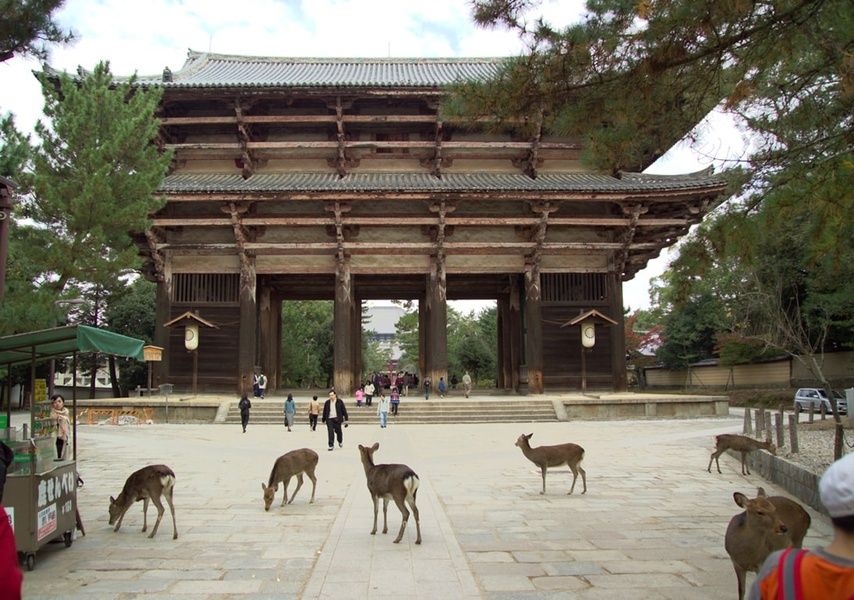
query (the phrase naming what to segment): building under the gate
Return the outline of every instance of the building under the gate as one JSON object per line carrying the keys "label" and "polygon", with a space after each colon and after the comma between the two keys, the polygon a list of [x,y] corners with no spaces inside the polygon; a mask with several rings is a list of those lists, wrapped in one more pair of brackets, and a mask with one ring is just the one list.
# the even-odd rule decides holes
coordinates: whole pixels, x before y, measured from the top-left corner
{"label": "building under the gate", "polygon": [[281,325],[281,303],[289,300],[334,299],[334,383],[338,391],[350,392],[360,375],[361,302],[371,299],[412,299],[418,302],[420,325],[420,376],[447,377],[446,301],[450,299],[494,299],[498,307],[498,387],[533,393],[580,387],[582,359],[579,327],[560,327],[584,311],[595,309],[618,323],[596,325],[596,344],[585,355],[587,387],[625,389],[622,284],[702,218],[723,193],[723,181],[707,172],[677,176],[592,172],[580,163],[581,141],[547,134],[493,133],[441,117],[439,105],[452,82],[492,76],[501,59],[318,59],[229,56],[192,52],[181,70],[138,80],[143,85],[163,88],[161,144],[175,151],[174,167],[160,188],[167,201],[139,243],[148,276],[157,282],[157,344],[166,348],[156,378],[188,389],[194,363],[184,347],[183,331],[161,326],[187,310],[218,326],[200,331],[198,378],[199,390],[234,390],[256,364],[269,376],[269,389],[277,388],[281,345],[289,340]]}

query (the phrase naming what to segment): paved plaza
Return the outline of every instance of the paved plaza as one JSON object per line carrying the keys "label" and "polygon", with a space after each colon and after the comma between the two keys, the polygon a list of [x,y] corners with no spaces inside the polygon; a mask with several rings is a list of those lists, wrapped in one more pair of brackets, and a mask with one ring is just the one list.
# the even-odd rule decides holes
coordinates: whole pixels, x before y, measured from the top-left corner
{"label": "paved plaza", "polygon": [[[743,477],[737,460],[721,457],[722,476],[705,472],[715,433],[740,431],[740,416],[713,419],[445,425],[352,426],[344,430],[344,448],[327,452],[325,427],[312,432],[301,422],[291,434],[280,426],[251,424],[245,435],[237,425],[80,426],[79,470],[86,483],[77,496],[87,533],[67,549],[55,543],[38,552],[35,571],[25,573],[25,599],[187,599],[263,598],[574,599],[730,599],[736,596],[735,575],[722,543],[728,519],[740,510],[731,499],[735,490],[752,495],[760,484],[773,494],[782,491],[756,476]],[[370,536],[373,510],[356,444],[380,443],[376,462],[406,462],[422,479],[418,497],[424,543],[416,547],[413,518],[400,545],[392,544],[401,516],[392,502],[389,508],[389,534]],[[166,463],[176,471],[175,501],[179,540],[172,540],[168,510],[154,540],[141,533],[142,502],[130,509],[118,534],[107,523],[108,496],[117,496],[129,472],[151,463]],[[291,505],[280,507],[281,487],[270,512],[264,512],[261,488],[277,455],[298,447],[313,447],[320,456],[316,502],[311,505],[309,480]],[[546,496],[540,496],[540,473],[513,444],[520,434],[533,432],[532,446],[573,441],[585,447],[588,494],[566,495],[572,478],[567,468],[549,471]],[[805,545],[827,544],[831,536],[830,520],[810,509],[813,522]]]}

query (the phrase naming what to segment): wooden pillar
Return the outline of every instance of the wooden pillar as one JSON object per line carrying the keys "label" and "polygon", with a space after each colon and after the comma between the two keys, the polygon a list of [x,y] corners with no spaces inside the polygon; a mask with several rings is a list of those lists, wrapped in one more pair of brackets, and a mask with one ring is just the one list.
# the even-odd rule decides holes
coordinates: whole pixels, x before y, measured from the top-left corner
{"label": "wooden pillar", "polygon": [[518,393],[520,390],[520,369],[523,359],[523,336],[521,306],[520,283],[519,278],[516,274],[510,276],[509,309],[508,327],[509,329],[509,346],[510,354],[509,358],[510,370],[510,385],[512,389]]}
{"label": "wooden pillar", "polygon": [[526,330],[525,343],[526,361],[528,377],[528,392],[534,394],[544,394],[543,369],[542,322],[540,275],[539,269],[532,265],[527,265],[525,273],[525,326]]}
{"label": "wooden pillar", "polygon": [[356,299],[353,303],[351,322],[352,336],[353,342],[351,346],[352,351],[353,381],[353,389],[357,389],[362,382],[362,299]]}
{"label": "wooden pillar", "polygon": [[618,323],[611,326],[611,361],[613,389],[617,391],[627,391],[626,351],[622,285],[619,273],[613,272],[608,274],[609,282],[610,316]]}
{"label": "wooden pillar", "polygon": [[272,296],[272,290],[268,287],[262,287],[258,295],[259,303],[259,328],[258,332],[259,338],[259,364],[267,378],[267,389],[268,393],[277,389],[277,355],[275,346],[278,339],[276,328],[275,302]]}
{"label": "wooden pillar", "polygon": [[241,376],[245,375],[248,382],[252,382],[252,374],[256,365],[257,327],[256,273],[254,257],[247,257],[241,264],[239,299],[239,312],[240,316],[239,329],[238,358],[238,375],[235,382],[238,392],[241,384]]}
{"label": "wooden pillar", "polygon": [[172,279],[171,262],[167,256],[165,262],[162,280],[157,282],[156,289],[155,321],[154,344],[163,348],[162,361],[154,363],[154,375],[153,384],[156,388],[161,384],[170,382],[170,329],[162,326],[172,318],[171,311]]}
{"label": "wooden pillar", "polygon": [[429,364],[427,347],[428,348],[429,333],[428,329],[429,317],[429,309],[427,305],[426,299],[418,299],[418,313],[419,323],[418,327],[419,335],[419,350],[418,365],[420,382],[428,375]]}
{"label": "wooden pillar", "polygon": [[427,351],[428,372],[433,384],[433,389],[437,391],[440,378],[444,378],[449,387],[447,368],[448,364],[447,349],[447,304],[444,285],[444,277],[440,275],[435,276],[432,274],[428,276],[426,303],[429,307],[427,327],[429,333]]}
{"label": "wooden pillar", "polygon": [[497,366],[498,370],[497,385],[498,388],[507,390],[512,388],[512,365],[511,360],[512,352],[510,347],[511,343],[510,320],[510,303],[509,296],[500,296],[497,302]]}
{"label": "wooden pillar", "polygon": [[334,316],[334,359],[333,382],[335,390],[340,397],[346,398],[353,393],[354,377],[352,359],[353,354],[352,350],[353,338],[352,316],[354,301],[353,279],[350,270],[348,258],[338,262],[335,281]]}
{"label": "wooden pillar", "polygon": [[274,391],[282,387],[281,379],[282,365],[281,359],[282,339],[282,300],[277,298],[272,301],[272,315],[273,333],[271,337],[271,357],[272,369],[268,375],[268,391]]}

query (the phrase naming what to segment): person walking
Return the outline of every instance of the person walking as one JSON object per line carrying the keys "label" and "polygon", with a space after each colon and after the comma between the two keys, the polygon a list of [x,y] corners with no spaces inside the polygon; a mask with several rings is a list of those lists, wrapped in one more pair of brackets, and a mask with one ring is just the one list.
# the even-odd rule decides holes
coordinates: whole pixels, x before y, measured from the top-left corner
{"label": "person walking", "polygon": [[462,381],[464,388],[464,393],[466,398],[469,398],[472,388],[472,379],[470,375],[466,369]]}
{"label": "person walking", "polygon": [[362,405],[363,400],[365,397],[365,393],[362,387],[358,388],[355,393],[356,402],[356,406],[360,408]]}
{"label": "person walking", "polygon": [[424,391],[425,395],[425,400],[429,400],[429,398],[432,382],[430,377],[426,376],[423,380]]}
{"label": "person walking", "polygon": [[60,394],[54,394],[51,399],[50,417],[54,422],[56,426],[56,438],[57,460],[62,460],[68,443],[70,428],[70,417],[68,409],[64,405],[64,397]]}
{"label": "person walking", "polygon": [[310,426],[311,431],[316,431],[318,417],[320,413],[321,407],[317,395],[314,395],[309,403],[309,407],[308,410]]}
{"label": "person walking", "polygon": [[250,413],[251,403],[246,392],[244,392],[239,402],[238,406],[240,413],[242,427],[243,433],[245,433],[249,421]]}
{"label": "person walking", "polygon": [[805,600],[844,599],[851,600],[854,589],[854,453],[850,453],[829,466],[819,481],[819,493],[821,501],[831,518],[834,534],[833,540],[828,546],[810,551],[801,549],[791,548],[771,553],[762,566],[750,591],[749,600],[775,600],[779,598],[795,598]]}
{"label": "person walking", "polygon": [[381,428],[386,428],[388,419],[389,409],[389,401],[382,392],[379,397],[377,413],[379,417],[380,423]]}
{"label": "person walking", "polygon": [[393,416],[397,416],[399,407],[400,399],[400,395],[396,387],[393,387],[390,393],[390,397],[391,411]]}
{"label": "person walking", "polygon": [[447,385],[443,377],[440,377],[439,383],[438,383],[437,387],[440,398],[444,399],[445,395],[447,391]]}
{"label": "person walking", "polygon": [[259,368],[253,376],[253,388],[255,397],[264,399],[267,385],[267,378]]}
{"label": "person walking", "polygon": [[293,424],[296,412],[296,406],[292,394],[289,393],[285,402],[283,410],[284,414],[284,420],[288,431],[290,432]]}
{"label": "person walking", "polygon": [[372,406],[372,401],[373,396],[376,392],[376,389],[370,378],[364,388],[366,406]]}
{"label": "person walking", "polygon": [[347,428],[348,415],[345,404],[337,395],[334,391],[330,391],[328,399],[324,402],[322,417],[322,422],[326,424],[328,435],[328,450],[333,451],[335,437],[337,437],[339,448],[343,447],[342,421]]}

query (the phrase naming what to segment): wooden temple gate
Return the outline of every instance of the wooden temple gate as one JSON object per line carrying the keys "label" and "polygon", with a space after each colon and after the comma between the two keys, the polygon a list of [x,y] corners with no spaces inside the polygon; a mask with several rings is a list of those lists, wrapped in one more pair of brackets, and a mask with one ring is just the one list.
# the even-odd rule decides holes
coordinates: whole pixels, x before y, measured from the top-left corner
{"label": "wooden temple gate", "polygon": [[709,173],[675,176],[592,173],[580,164],[581,141],[550,136],[539,126],[524,137],[512,127],[499,134],[442,118],[438,107],[449,85],[460,78],[490,77],[501,63],[496,59],[276,59],[192,53],[181,71],[140,79],[140,84],[162,87],[160,144],[175,151],[174,167],[160,188],[167,202],[154,216],[151,229],[136,238],[150,278],[158,283],[156,344],[166,349],[155,377],[186,388],[191,366],[181,333],[159,325],[191,309],[219,328],[203,331],[199,351],[199,389],[234,391],[257,364],[268,374],[270,390],[279,387],[280,348],[291,340],[281,326],[281,302],[298,299],[334,300],[334,386],[349,395],[361,375],[361,304],[370,299],[414,299],[419,304],[420,376],[447,377],[447,300],[452,299],[497,299],[498,308],[499,387],[538,394],[550,388],[580,388],[580,331],[560,325],[592,308],[611,316],[619,325],[597,328],[597,343],[586,356],[588,382],[595,388],[625,389],[622,284],[702,218],[724,189],[722,181]]}

